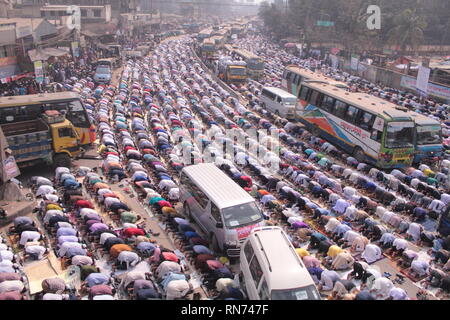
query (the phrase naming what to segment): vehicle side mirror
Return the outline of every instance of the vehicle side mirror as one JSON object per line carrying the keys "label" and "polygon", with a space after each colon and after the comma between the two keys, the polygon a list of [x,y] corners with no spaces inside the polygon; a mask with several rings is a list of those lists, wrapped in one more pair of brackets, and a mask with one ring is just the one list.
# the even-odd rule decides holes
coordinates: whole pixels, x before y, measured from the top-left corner
{"label": "vehicle side mirror", "polygon": [[217,222],[216,224],[216,228],[220,228],[219,229],[223,228],[223,223],[221,222]]}

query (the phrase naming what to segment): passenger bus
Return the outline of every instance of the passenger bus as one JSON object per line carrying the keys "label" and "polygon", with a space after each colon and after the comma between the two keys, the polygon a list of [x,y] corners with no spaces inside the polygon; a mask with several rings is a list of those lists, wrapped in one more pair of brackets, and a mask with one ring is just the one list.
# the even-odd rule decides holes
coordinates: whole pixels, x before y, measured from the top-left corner
{"label": "passenger bus", "polygon": [[222,48],[225,43],[226,42],[224,37],[219,35],[212,36],[214,37],[208,38],[215,44],[216,48],[216,49],[221,48]]}
{"label": "passenger bus", "polygon": [[202,57],[208,59],[208,58],[212,58],[216,53],[216,46],[213,38],[206,38],[202,43],[200,47],[200,53]]}
{"label": "passenger bus", "polygon": [[264,75],[264,60],[251,52],[248,51],[243,49],[233,49],[233,51],[236,55],[240,57],[247,63],[248,73],[250,77],[256,80],[257,80],[261,79]]}
{"label": "passenger bus", "polygon": [[80,138],[80,144],[85,145],[93,143],[96,138],[95,126],[90,121],[87,111],[82,102],[79,95],[74,92],[59,92],[57,93],[51,93],[5,97],[0,97],[0,124],[5,124],[38,119],[47,110],[53,110],[64,111],[68,120],[73,124]]}
{"label": "passenger bus", "polygon": [[282,78],[282,89],[283,89],[296,96],[299,97],[300,89],[302,81],[307,80],[311,80],[322,81],[332,83],[336,86],[342,88],[347,89],[348,85],[343,82],[337,81],[333,79],[307,69],[299,67],[300,66],[290,65],[285,68]]}
{"label": "passenger bus", "polygon": [[218,36],[220,36],[224,38],[224,39],[228,39],[230,32],[230,28],[222,28],[218,30],[213,33],[213,35]]}
{"label": "passenger bus", "polygon": [[440,121],[433,119],[421,114],[414,112],[410,112],[415,122],[416,127],[415,134],[415,139],[416,151],[414,159],[414,163],[420,163],[423,159],[427,158],[438,157],[442,156],[443,152],[443,146],[442,127]]}
{"label": "passenger bus", "polygon": [[307,80],[302,82],[299,98],[300,102],[296,113],[299,119],[313,134],[321,136],[354,156],[358,161],[372,164],[380,168],[398,168],[407,167],[412,164],[415,149],[414,142],[414,120],[407,111],[400,110],[394,104],[384,101],[377,100],[373,97],[363,93],[351,93],[328,83]]}
{"label": "passenger bus", "polygon": [[203,40],[211,37],[213,33],[213,29],[211,28],[206,28],[208,29],[204,29],[198,33],[197,38],[197,40],[201,43]]}

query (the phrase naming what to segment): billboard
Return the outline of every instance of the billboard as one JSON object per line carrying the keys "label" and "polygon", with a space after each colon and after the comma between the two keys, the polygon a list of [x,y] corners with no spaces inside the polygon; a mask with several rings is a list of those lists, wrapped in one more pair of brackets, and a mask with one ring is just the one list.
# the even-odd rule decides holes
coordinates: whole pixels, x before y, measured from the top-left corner
{"label": "billboard", "polygon": [[[430,82],[429,84],[428,82],[428,95],[432,95],[434,96],[445,100],[450,101],[450,87],[435,84]],[[403,87],[412,90],[417,91],[416,84],[416,79],[408,76],[402,76],[400,84]]]}

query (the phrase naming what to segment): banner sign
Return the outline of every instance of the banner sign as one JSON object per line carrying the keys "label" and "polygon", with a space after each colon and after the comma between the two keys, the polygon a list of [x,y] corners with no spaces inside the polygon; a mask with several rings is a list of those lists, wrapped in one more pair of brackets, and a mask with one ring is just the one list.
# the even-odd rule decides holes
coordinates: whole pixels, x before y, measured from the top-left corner
{"label": "banner sign", "polygon": [[[445,100],[450,101],[450,87],[439,85],[433,83],[429,83],[427,93],[434,96]],[[417,83],[416,79],[408,76],[402,76],[400,84],[402,87],[416,91],[417,91],[416,84]]]}
{"label": "banner sign", "polygon": [[40,60],[38,60],[34,62],[34,67],[36,79],[35,79],[37,83],[42,83],[44,79],[44,74],[42,61]]}
{"label": "banner sign", "polygon": [[421,92],[426,94],[428,91],[429,80],[430,72],[430,68],[425,67],[423,66],[419,66],[419,68],[416,83],[416,88]]}

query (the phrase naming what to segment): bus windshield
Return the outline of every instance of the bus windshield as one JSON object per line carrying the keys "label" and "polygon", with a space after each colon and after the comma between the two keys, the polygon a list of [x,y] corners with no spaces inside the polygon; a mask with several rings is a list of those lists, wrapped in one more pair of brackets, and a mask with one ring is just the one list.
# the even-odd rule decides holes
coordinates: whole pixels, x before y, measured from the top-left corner
{"label": "bus windshield", "polygon": [[245,68],[232,68],[234,67],[230,68],[230,73],[233,75],[245,75],[246,73],[246,72]]}
{"label": "bus windshield", "polygon": [[104,74],[109,74],[111,73],[111,69],[108,66],[104,65],[99,65],[96,70],[96,73],[99,74],[106,75]]}
{"label": "bus windshield", "polygon": [[224,221],[226,226],[231,229],[241,227],[247,225],[254,224],[260,222],[263,218],[262,214],[260,210],[254,202],[249,202],[251,203],[247,203],[235,206],[222,209]]}
{"label": "bus windshield", "polygon": [[413,122],[392,122],[388,123],[386,136],[385,143],[385,148],[402,148],[413,147],[413,134],[414,126]]}
{"label": "bus windshield", "polygon": [[249,69],[260,70],[264,70],[264,62],[259,59],[250,59],[247,61]]}
{"label": "bus windshield", "polygon": [[298,288],[282,290],[272,290],[271,297],[272,300],[321,300],[318,291],[314,285],[309,285],[309,286]]}
{"label": "bus windshield", "polygon": [[442,131],[440,126],[438,125],[425,125],[423,126],[417,126],[417,145],[424,145],[441,144],[442,142]]}

